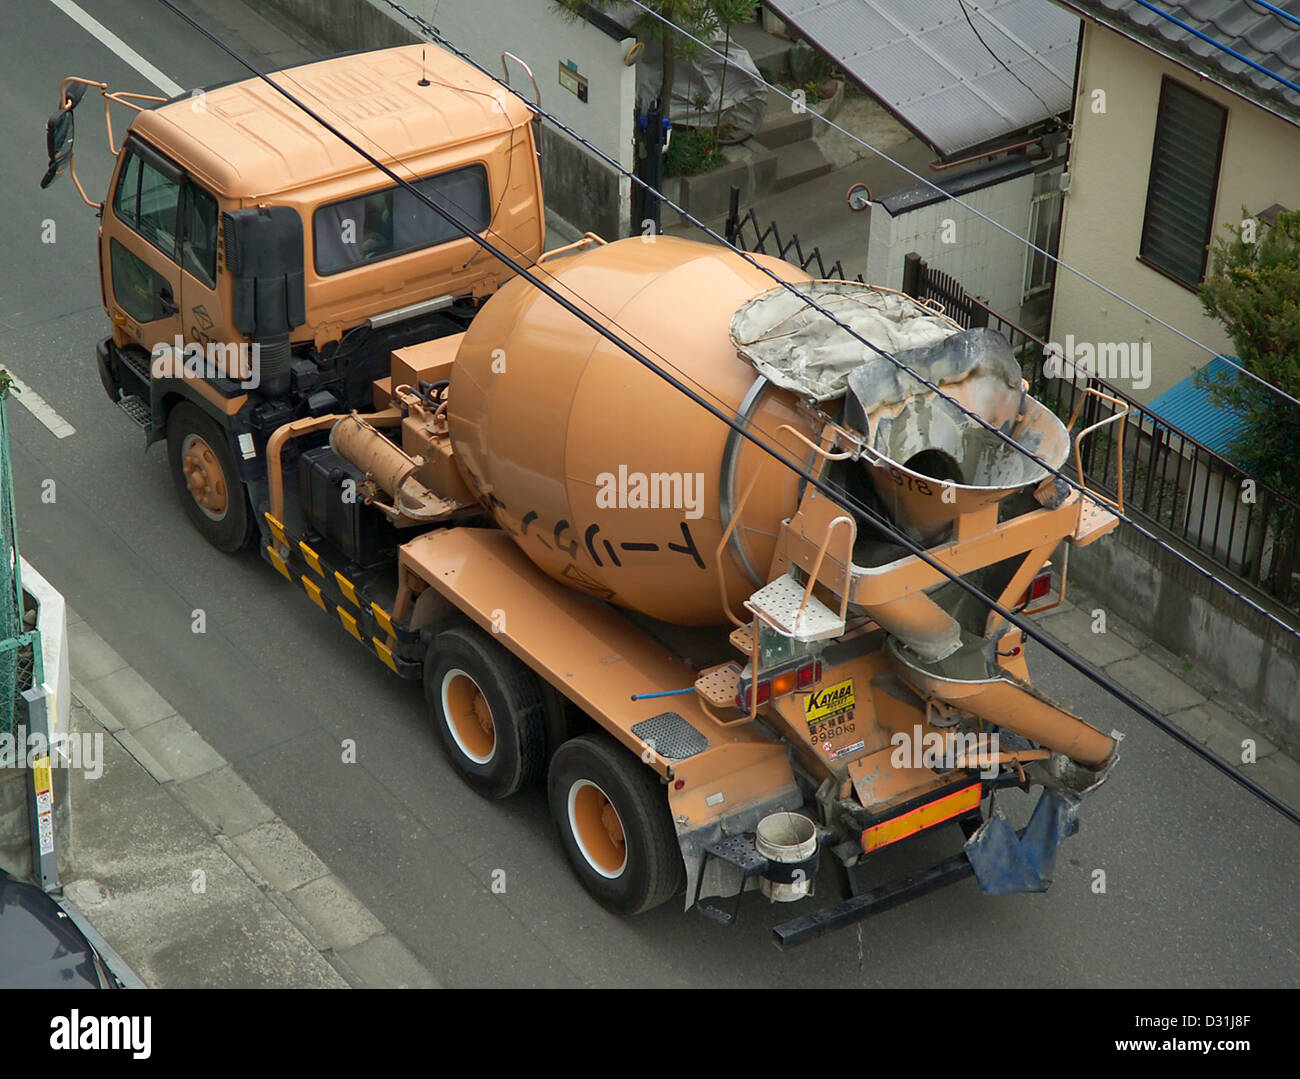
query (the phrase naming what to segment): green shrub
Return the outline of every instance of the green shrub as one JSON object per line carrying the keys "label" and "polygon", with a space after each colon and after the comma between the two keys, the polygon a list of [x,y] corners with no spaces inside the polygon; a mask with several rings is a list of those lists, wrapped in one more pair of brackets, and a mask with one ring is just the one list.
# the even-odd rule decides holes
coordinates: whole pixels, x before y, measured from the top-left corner
{"label": "green shrub", "polygon": [[679,176],[690,177],[709,171],[725,163],[727,158],[719,151],[716,135],[710,130],[679,127],[673,129],[671,140],[664,158],[664,178]]}

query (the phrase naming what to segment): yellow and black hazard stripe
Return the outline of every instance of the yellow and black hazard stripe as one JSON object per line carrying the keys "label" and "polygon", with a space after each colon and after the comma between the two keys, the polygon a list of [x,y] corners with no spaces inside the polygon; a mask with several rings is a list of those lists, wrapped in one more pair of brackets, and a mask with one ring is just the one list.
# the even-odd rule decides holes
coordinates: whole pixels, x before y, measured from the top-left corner
{"label": "yellow and black hazard stripe", "polygon": [[341,570],[331,565],[307,539],[293,536],[279,520],[268,512],[264,515],[273,540],[263,548],[263,554],[275,569],[292,583],[299,584],[312,602],[324,612],[335,617],[345,630],[395,673],[405,678],[418,679],[423,673],[422,648],[418,632],[394,620],[388,611],[366,594],[365,589]]}

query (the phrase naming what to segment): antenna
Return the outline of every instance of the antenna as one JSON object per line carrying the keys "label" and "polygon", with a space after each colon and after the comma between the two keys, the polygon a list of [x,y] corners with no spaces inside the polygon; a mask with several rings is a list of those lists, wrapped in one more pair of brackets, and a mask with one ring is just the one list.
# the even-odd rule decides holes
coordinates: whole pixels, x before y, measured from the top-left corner
{"label": "antenna", "polygon": [[431,85],[430,80],[427,79],[426,62],[425,48],[421,49],[421,59],[422,77],[417,84],[422,87],[426,87]]}

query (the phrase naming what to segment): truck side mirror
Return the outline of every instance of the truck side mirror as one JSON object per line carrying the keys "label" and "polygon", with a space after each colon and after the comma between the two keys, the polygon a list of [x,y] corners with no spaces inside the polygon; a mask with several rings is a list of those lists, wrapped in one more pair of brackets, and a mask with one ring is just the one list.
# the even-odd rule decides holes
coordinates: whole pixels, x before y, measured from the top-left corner
{"label": "truck side mirror", "polygon": [[46,121],[46,136],[49,165],[40,185],[42,189],[47,188],[71,160],[73,149],[74,130],[73,111],[83,98],[88,84],[83,81],[68,80],[65,84],[67,88],[60,110]]}
{"label": "truck side mirror", "polygon": [[[73,113],[75,102],[48,118],[46,126],[46,137],[49,162],[47,170],[39,185],[43,189],[47,188],[68,164],[73,152],[74,128]],[[81,95],[77,94],[78,101]]]}

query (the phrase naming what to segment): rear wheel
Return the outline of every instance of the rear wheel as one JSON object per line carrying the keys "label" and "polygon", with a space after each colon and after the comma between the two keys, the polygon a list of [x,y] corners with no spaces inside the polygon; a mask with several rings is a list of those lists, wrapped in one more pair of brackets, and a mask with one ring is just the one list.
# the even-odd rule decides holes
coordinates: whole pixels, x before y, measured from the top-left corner
{"label": "rear wheel", "polygon": [[665,903],[685,886],[685,872],[664,789],[655,773],[605,734],[579,736],[561,746],[552,759],[548,781],[549,805],[570,865],[587,891],[608,910],[624,915],[640,913]]}
{"label": "rear wheel", "polygon": [[424,688],[431,715],[453,766],[469,786],[486,797],[502,799],[540,778],[545,765],[546,731],[543,697],[538,677],[502,646],[476,627],[460,624],[437,634],[425,663]]}
{"label": "rear wheel", "polygon": [[209,543],[226,553],[237,551],[251,541],[252,533],[247,498],[225,434],[216,422],[190,402],[182,402],[173,409],[168,418],[167,433],[169,464],[174,485],[191,522]]}

